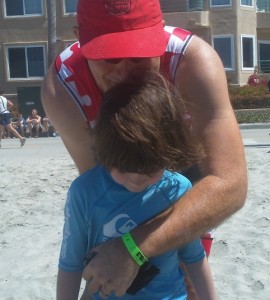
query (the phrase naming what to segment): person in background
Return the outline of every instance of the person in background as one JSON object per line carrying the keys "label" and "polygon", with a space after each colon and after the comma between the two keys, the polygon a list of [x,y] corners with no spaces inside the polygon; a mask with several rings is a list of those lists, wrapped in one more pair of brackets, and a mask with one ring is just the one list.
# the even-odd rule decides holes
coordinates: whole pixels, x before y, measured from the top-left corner
{"label": "person in background", "polygon": [[20,132],[23,137],[25,136],[26,126],[26,122],[24,118],[21,113],[18,113],[17,115],[17,119],[16,117],[12,122],[13,127],[19,132]]}
{"label": "person in background", "polygon": [[253,74],[249,76],[248,81],[249,82],[247,82],[249,86],[260,86],[258,85],[264,86],[266,85],[266,81],[258,74],[258,67],[255,67],[254,70]]}
{"label": "person in background", "polygon": [[42,121],[44,129],[45,129],[46,136],[49,137],[50,137],[50,133],[51,131],[51,136],[55,137],[56,135],[55,136],[55,131],[53,126],[48,117],[46,116],[45,116]]}
{"label": "person in background", "polygon": [[39,116],[37,111],[36,109],[32,109],[31,115],[27,118],[26,123],[29,131],[30,137],[33,137],[33,133],[35,134],[35,138],[37,138],[39,137],[39,133],[42,131],[41,124],[41,116]]}
{"label": "person in background", "polygon": [[[185,112],[184,103],[173,89],[159,73],[149,71],[143,75],[139,74],[121,83],[105,93],[103,97],[101,111],[97,120],[93,135],[98,165],[77,178],[71,185],[68,194],[65,210],[65,222],[57,283],[57,300],[78,299],[81,278],[84,267],[84,259],[92,248],[101,243],[119,236],[126,243],[132,239],[129,231],[170,206],[189,190],[191,185],[187,178],[174,171],[182,169],[198,161],[203,157],[203,153],[198,143],[193,139],[188,127],[181,114]],[[127,245],[127,251],[135,261],[143,267],[149,263],[160,270],[146,286],[133,295],[127,294],[122,297],[115,296],[109,284],[101,286],[97,293],[86,295],[87,287],[82,299],[102,299],[106,297],[110,299],[143,299],[152,300],[175,299],[186,299],[187,294],[184,281],[184,274],[179,267],[179,259],[184,262],[196,289],[199,299],[207,300],[216,299],[214,286],[209,266],[200,239],[197,239],[176,250],[166,252],[148,260],[141,252],[142,261],[137,261]]]}
{"label": "person in background", "polygon": [[[95,154],[93,150],[89,155],[89,149],[94,149],[94,140],[90,133],[93,129],[100,109],[102,95],[116,84],[126,80],[130,73],[136,70],[142,74],[149,69],[158,71],[171,81],[176,87],[186,103],[187,112],[192,122],[192,134],[201,141],[207,157],[193,170],[199,170],[201,175],[188,193],[163,212],[133,229],[131,233],[138,246],[145,255],[150,258],[180,247],[200,236],[208,230],[217,226],[244,205],[247,191],[247,175],[244,149],[240,132],[229,98],[226,78],[222,62],[214,49],[200,38],[183,29],[171,26],[164,26],[159,0],[115,1],[78,0],[78,8],[77,13],[79,41],[69,47],[59,55],[46,74],[42,87],[42,103],[47,115],[54,125],[81,174],[96,166]],[[83,277],[87,280],[91,279],[89,289],[93,294],[101,286],[109,284],[118,296],[124,295],[130,283],[136,276],[139,268],[128,254],[119,237],[101,244],[95,248],[97,254],[84,270]]]}
{"label": "person in background", "polygon": [[[4,139],[8,139],[12,137],[13,137],[10,132],[10,129],[6,127],[5,127],[3,131],[3,137]],[[9,119],[12,120],[12,117]]]}
{"label": "person in background", "polygon": [[24,146],[25,142],[26,142],[26,138],[22,136],[16,131],[12,125],[11,119],[11,115],[9,110],[13,107],[13,103],[5,97],[3,96],[4,92],[4,90],[0,89],[0,149],[1,147],[1,141],[5,127],[10,132],[16,137],[20,139],[21,147]]}

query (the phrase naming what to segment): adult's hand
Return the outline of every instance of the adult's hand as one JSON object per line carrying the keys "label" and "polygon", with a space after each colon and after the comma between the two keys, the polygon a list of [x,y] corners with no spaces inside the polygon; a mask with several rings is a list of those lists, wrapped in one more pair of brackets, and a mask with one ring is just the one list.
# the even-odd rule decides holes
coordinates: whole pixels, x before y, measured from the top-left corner
{"label": "adult's hand", "polygon": [[100,292],[104,295],[110,295],[113,291],[118,296],[124,295],[138,273],[139,266],[129,254],[120,238],[117,238],[101,244],[90,250],[97,253],[85,268],[83,272],[83,277],[88,283],[87,288],[90,293]]}

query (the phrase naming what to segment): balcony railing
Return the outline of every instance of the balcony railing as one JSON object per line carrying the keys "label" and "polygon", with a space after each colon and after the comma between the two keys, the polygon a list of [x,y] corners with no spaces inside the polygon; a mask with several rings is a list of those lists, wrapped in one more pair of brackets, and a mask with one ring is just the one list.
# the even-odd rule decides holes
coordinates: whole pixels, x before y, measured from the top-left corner
{"label": "balcony railing", "polygon": [[[160,2],[161,8],[164,13],[177,12],[182,12],[186,11],[186,9],[184,1],[176,0],[160,0]],[[148,0],[144,0],[146,1]]]}
{"label": "balcony railing", "polygon": [[[160,0],[161,7],[163,12],[167,13],[172,12],[176,12],[197,11],[202,11],[207,9],[206,6],[206,1],[204,0],[190,0],[186,1],[182,0]],[[257,7],[257,11],[260,12],[270,12],[270,0],[258,0],[256,1]]]}
{"label": "balcony railing", "polygon": [[[186,1],[182,0],[160,0],[161,8],[164,13],[177,12],[197,11],[203,11],[204,9],[205,1],[203,0],[190,0]],[[148,0],[144,0],[146,1]]]}
{"label": "balcony railing", "polygon": [[270,12],[270,0],[257,0],[257,11],[260,12]]}
{"label": "balcony railing", "polygon": [[203,0],[189,0],[187,3],[187,10],[197,11],[201,11],[204,10],[204,5]]}
{"label": "balcony railing", "polygon": [[259,69],[261,73],[270,73],[270,60],[259,60],[258,63]]}

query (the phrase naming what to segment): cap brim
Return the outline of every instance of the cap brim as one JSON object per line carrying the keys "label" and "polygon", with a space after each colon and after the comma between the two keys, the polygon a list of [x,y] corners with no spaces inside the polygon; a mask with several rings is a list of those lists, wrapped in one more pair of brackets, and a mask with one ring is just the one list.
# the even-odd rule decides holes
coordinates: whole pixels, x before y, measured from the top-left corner
{"label": "cap brim", "polygon": [[[93,38],[87,43],[82,46],[81,50],[84,57],[91,60],[99,60],[119,58],[138,57],[157,57],[164,54],[166,47],[166,37],[162,22],[160,22],[155,25],[147,28],[113,33],[101,35]],[[80,36],[86,37],[89,33],[85,30],[80,28]]]}

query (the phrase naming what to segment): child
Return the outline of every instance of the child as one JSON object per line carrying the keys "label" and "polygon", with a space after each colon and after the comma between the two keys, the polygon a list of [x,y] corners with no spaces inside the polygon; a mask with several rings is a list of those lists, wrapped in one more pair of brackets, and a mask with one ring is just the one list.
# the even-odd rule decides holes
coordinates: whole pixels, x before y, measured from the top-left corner
{"label": "child", "polygon": [[13,127],[19,132],[20,132],[23,137],[25,136],[26,122],[21,113],[18,113],[17,116],[18,117],[14,120],[12,122]]}
{"label": "child", "polygon": [[174,299],[186,299],[186,290],[184,282],[184,274],[179,267],[179,259],[185,263],[200,299],[209,300],[216,299],[211,273],[200,240],[195,241],[178,250],[170,251],[148,259],[139,250],[140,260],[131,253],[130,245],[135,246],[130,230],[161,212],[170,206],[192,187],[190,182],[183,176],[172,170],[180,170],[200,160],[203,156],[201,149],[192,138],[188,127],[179,112],[184,112],[184,104],[161,75],[149,71],[146,75],[141,78],[137,76],[113,88],[104,95],[101,109],[94,131],[96,157],[98,162],[97,166],[83,174],[74,181],[69,189],[65,211],[65,222],[63,239],[59,262],[59,268],[57,284],[57,300],[77,299],[84,266],[84,259],[87,253],[97,245],[109,239],[113,239],[121,236],[123,245],[139,265],[144,265],[147,259],[161,271],[143,288],[134,295],[126,294],[121,297],[114,294],[109,285],[99,287],[99,291],[83,299],[138,299],[151,300]]}

